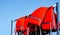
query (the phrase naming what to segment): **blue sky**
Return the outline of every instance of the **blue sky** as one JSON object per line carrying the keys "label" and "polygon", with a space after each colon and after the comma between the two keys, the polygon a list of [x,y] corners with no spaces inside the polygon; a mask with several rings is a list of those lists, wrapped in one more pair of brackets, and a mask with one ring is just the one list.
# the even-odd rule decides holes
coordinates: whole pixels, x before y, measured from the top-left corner
{"label": "blue sky", "polygon": [[[0,35],[10,35],[10,30],[11,28],[10,28],[10,25],[11,23],[10,23],[11,20],[14,20],[23,16],[28,15],[33,12],[36,9],[42,6],[46,6],[47,7],[47,6],[50,6],[56,3],[56,2],[59,2],[59,6],[60,6],[60,2],[59,2],[60,0],[0,0]],[[16,23],[14,22],[14,24],[13,27],[15,27],[15,25]],[[52,34],[56,35],[56,32]],[[59,17],[60,17],[60,13],[59,13]],[[60,18],[59,18],[59,21],[60,21]],[[13,35],[14,35],[14,32],[13,32]],[[60,7],[59,8],[60,9]],[[60,11],[60,10],[59,10]],[[13,30],[14,30],[14,29]]]}

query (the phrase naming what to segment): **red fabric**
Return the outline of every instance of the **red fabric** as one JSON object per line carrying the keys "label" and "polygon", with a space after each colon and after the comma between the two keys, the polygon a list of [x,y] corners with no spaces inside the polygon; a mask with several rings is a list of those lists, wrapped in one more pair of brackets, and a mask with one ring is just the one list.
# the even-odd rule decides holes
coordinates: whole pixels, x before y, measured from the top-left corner
{"label": "red fabric", "polygon": [[25,16],[20,18],[16,21],[16,31],[20,31],[21,30],[21,26],[23,31],[24,24]]}
{"label": "red fabric", "polygon": [[41,20],[37,20],[33,18],[29,18],[29,22],[35,25],[36,25],[40,26],[41,22],[42,22],[45,15],[48,8],[49,7],[41,7],[37,9],[30,15],[32,16],[40,19]]}
{"label": "red fabric", "polygon": [[[24,28],[22,30],[25,31],[23,30],[27,30],[28,24],[29,23],[39,26],[40,26],[42,23],[42,29],[45,30],[49,30],[51,25],[50,24],[51,23],[52,25],[52,14],[54,11],[53,12],[53,7],[50,7],[51,8],[49,9],[49,7],[48,7],[41,7],[37,9],[30,15],[32,16],[40,19],[41,20],[37,20],[34,18],[29,18],[29,17],[26,19],[25,20],[25,16],[20,18],[16,21],[16,31],[17,31],[21,30],[20,25],[21,26]],[[56,20],[54,15],[53,13],[54,18],[53,22],[54,21],[53,24],[55,24],[51,26],[53,27],[55,27],[56,23],[55,19]],[[46,23],[44,22],[51,22],[48,24],[44,24]],[[50,10],[48,11],[47,12],[48,9]],[[26,33],[25,32],[25,34],[26,34]],[[39,24],[40,24],[40,25],[39,25]]]}
{"label": "red fabric", "polygon": [[50,7],[49,12],[48,10],[46,14],[43,22],[45,24],[42,24],[42,29],[45,30],[50,30],[50,25],[52,28],[56,28],[56,21],[53,11],[54,13],[53,8],[54,7]]}

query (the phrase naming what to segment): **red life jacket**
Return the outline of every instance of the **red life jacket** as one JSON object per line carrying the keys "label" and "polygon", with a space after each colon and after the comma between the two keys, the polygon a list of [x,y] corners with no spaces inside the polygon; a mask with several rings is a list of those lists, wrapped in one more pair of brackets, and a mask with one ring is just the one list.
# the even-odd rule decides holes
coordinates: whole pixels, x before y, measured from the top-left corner
{"label": "red life jacket", "polygon": [[[42,28],[43,30],[49,30],[50,29],[50,26],[52,26],[54,28],[56,27],[56,18],[55,18],[55,15],[54,15],[55,13],[53,13],[54,11],[53,11],[54,10],[52,6],[51,7],[41,7],[35,10],[30,16],[28,16],[28,18],[26,20],[25,17],[20,18],[16,21],[16,31],[18,31],[21,30],[21,25],[23,28],[22,30],[27,30],[27,28],[29,23],[33,24],[33,25],[41,26],[42,23]],[[53,17],[53,20],[52,17]],[[52,14],[54,14],[52,15]],[[52,21],[54,21],[52,22]],[[50,25],[51,24],[51,25]],[[26,33],[25,34],[26,34]]]}

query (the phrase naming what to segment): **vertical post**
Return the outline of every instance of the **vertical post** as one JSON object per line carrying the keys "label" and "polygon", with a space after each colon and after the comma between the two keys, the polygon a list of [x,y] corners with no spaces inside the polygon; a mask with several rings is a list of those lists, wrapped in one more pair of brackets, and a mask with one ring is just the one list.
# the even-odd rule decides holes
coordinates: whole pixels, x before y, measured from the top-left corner
{"label": "vertical post", "polygon": [[27,29],[27,35],[29,35],[29,26]]}
{"label": "vertical post", "polygon": [[41,23],[39,18],[39,23],[40,35],[42,35],[42,32],[40,23]]}
{"label": "vertical post", "polygon": [[23,33],[22,30],[23,32],[23,26],[21,26],[21,30],[20,35],[24,34]]}
{"label": "vertical post", "polygon": [[59,20],[58,15],[59,14],[58,7],[58,2],[56,3],[56,7],[57,19],[57,35],[59,35],[59,29],[58,18]]}
{"label": "vertical post", "polygon": [[14,34],[16,35],[16,30],[14,30]]}
{"label": "vertical post", "polygon": [[35,25],[35,35],[37,35],[37,27]]}
{"label": "vertical post", "polygon": [[16,31],[15,34],[16,35]]}
{"label": "vertical post", "polygon": [[13,34],[13,20],[11,20],[11,35]]}
{"label": "vertical post", "polygon": [[40,31],[40,35],[42,35],[42,33],[41,26],[39,27]]}
{"label": "vertical post", "polygon": [[21,31],[20,33],[19,31],[17,35],[22,35]]}
{"label": "vertical post", "polygon": [[50,31],[49,35],[52,35],[52,24],[50,22]]}

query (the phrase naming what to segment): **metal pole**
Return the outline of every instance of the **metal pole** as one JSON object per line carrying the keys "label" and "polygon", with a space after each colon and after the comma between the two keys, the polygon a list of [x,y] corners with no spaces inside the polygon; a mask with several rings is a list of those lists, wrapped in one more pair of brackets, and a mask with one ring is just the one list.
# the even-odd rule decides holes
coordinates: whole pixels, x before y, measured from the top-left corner
{"label": "metal pole", "polygon": [[59,12],[58,7],[58,2],[56,3],[56,7],[57,19],[57,35],[59,35],[59,29],[58,18],[59,20],[58,15]]}
{"label": "metal pole", "polygon": [[15,34],[16,35],[16,31]]}
{"label": "metal pole", "polygon": [[50,22],[50,31],[49,35],[52,35],[52,25],[51,27],[52,24]]}
{"label": "metal pole", "polygon": [[[16,18],[16,20],[12,21],[14,20],[11,20],[11,34],[9,35],[13,35],[13,22],[17,20]],[[16,35],[16,31],[15,34]]]}
{"label": "metal pole", "polygon": [[35,35],[37,35],[37,27],[35,25]]}
{"label": "metal pole", "polygon": [[40,28],[40,35],[42,35],[41,25]]}
{"label": "metal pole", "polygon": [[[41,25],[40,25],[40,21],[39,22],[40,35],[42,35]],[[40,19],[39,19],[40,20]]]}
{"label": "metal pole", "polygon": [[11,35],[13,34],[13,20],[11,20]]}
{"label": "metal pole", "polygon": [[20,35],[22,35],[22,29],[23,27],[21,25],[21,30]]}

